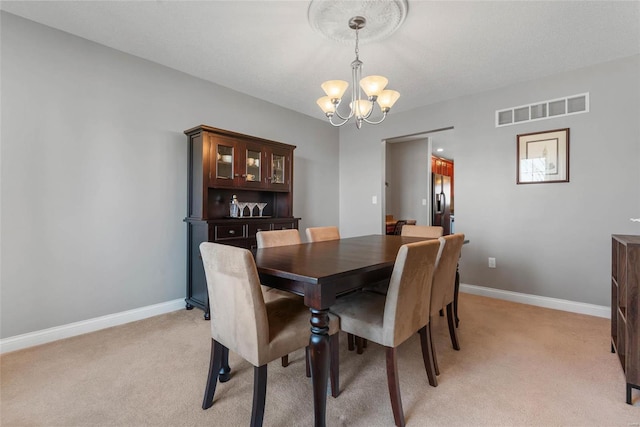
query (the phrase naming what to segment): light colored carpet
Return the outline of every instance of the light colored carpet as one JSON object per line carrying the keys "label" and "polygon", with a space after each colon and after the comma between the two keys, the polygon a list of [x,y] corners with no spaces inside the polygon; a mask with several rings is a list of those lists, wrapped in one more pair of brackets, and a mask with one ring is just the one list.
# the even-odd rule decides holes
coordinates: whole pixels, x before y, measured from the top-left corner
{"label": "light colored carpet", "polygon": [[[441,372],[437,389],[428,385],[417,335],[399,348],[399,367],[403,406],[408,426],[640,426],[640,395],[634,390],[634,406],[625,404],[625,382],[617,355],[610,353],[610,320],[513,303],[461,293],[459,336],[462,351],[456,352],[451,348],[445,318],[436,318],[433,326]],[[213,406],[204,412],[201,408],[210,350],[209,322],[203,320],[202,311],[180,311],[0,356],[0,422],[1,426],[244,426],[249,424],[252,400],[253,368],[231,352],[232,380],[218,386]],[[332,426],[390,426],[394,424],[387,389],[384,352],[381,347],[371,343],[362,356],[346,350],[346,335],[341,335],[340,367],[341,396],[327,399],[327,425]],[[283,369],[278,361],[269,364],[264,426],[313,426],[311,383],[305,376],[304,351],[290,355],[291,365]]]}

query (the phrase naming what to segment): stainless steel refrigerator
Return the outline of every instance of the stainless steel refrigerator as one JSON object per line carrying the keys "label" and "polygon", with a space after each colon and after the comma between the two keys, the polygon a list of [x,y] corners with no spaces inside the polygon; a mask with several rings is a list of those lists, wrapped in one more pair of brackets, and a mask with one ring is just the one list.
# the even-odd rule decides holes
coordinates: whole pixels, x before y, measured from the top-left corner
{"label": "stainless steel refrigerator", "polygon": [[432,176],[432,225],[442,226],[444,230],[444,236],[452,233],[451,191],[451,177],[433,173]]}

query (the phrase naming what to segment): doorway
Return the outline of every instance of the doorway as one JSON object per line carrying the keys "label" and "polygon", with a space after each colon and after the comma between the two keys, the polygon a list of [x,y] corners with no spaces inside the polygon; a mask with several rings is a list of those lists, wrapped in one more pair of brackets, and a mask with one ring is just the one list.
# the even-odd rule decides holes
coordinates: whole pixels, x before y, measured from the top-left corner
{"label": "doorway", "polygon": [[384,141],[384,168],[382,188],[383,200],[381,204],[381,221],[383,233],[388,231],[393,227],[388,225],[400,220],[414,221],[419,225],[432,225],[433,219],[432,211],[434,207],[432,173],[432,154],[439,157],[445,157],[453,160],[455,148],[453,126],[406,136],[391,138]]}

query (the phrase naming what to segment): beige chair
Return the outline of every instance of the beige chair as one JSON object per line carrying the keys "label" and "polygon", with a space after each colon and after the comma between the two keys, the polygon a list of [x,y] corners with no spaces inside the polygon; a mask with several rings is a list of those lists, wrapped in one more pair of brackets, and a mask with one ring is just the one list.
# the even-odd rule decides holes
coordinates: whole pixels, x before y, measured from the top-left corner
{"label": "beige chair", "polygon": [[331,311],[340,317],[340,328],[344,331],[377,343],[385,347],[388,388],[396,426],[404,426],[405,422],[402,407],[397,366],[396,348],[416,332],[420,333],[424,363],[427,374],[433,376],[434,368],[431,363],[428,329],[432,281],[435,264],[440,245],[437,239],[406,244],[401,247],[397,255],[386,297],[377,293],[361,292],[338,299],[332,307]]}
{"label": "beige chair", "polygon": [[[456,332],[454,311],[453,307],[455,292],[455,279],[457,266],[465,236],[461,233],[439,237],[443,247],[434,273],[431,300],[430,315],[435,316],[446,307],[446,312],[450,336],[453,348],[460,351],[459,341]],[[429,323],[428,329],[428,335],[432,351],[431,352],[435,374],[439,376],[439,371],[436,353],[432,338],[431,329],[431,323]],[[437,380],[436,376],[429,376],[429,382],[431,386],[437,387]]]}
{"label": "beige chair", "polygon": [[[335,226],[327,226],[325,227],[312,227],[306,229],[306,235],[310,243],[311,242],[317,242],[335,240],[340,240],[339,228]],[[348,350],[353,351],[357,346],[357,354],[363,354],[363,348],[367,348],[367,341],[352,334],[348,334],[347,340],[348,342]]]}
{"label": "beige chair", "polygon": [[334,240],[339,240],[340,236],[338,227],[334,226],[327,226],[325,227],[311,227],[306,229],[306,235],[309,242],[316,242]]}
{"label": "beige chair", "polygon": [[406,224],[402,229],[401,236],[414,237],[437,238],[443,236],[444,228],[440,226],[428,226],[414,225]]}
{"label": "beige chair", "polygon": [[301,240],[299,232],[297,229],[283,229],[285,230],[260,231],[256,233],[257,247],[262,248],[282,246],[300,244]]}
{"label": "beige chair", "polygon": [[[264,248],[300,244],[301,242],[299,231],[296,229],[287,229],[283,230],[263,231],[256,232],[257,248]],[[262,286],[263,295],[266,301],[281,297],[302,299],[302,297],[289,292],[266,286]],[[288,354],[282,357],[281,362],[283,367],[287,367],[289,363],[288,358]],[[307,360],[307,368],[310,361]]]}
{"label": "beige chair", "polygon": [[[300,244],[301,242],[299,231],[296,229],[287,229],[283,230],[263,231],[256,232],[257,248],[264,248],[282,246]],[[301,297],[289,292],[280,290],[266,286],[262,286],[265,301],[275,298],[282,297],[295,298],[299,298]]]}
{"label": "beige chair", "polygon": [[[224,357],[231,350],[254,365],[254,387],[251,426],[261,426],[264,414],[267,379],[267,363],[308,345],[310,336],[309,309],[299,300],[288,298],[278,298],[265,303],[254,259],[250,251],[240,248],[208,242],[204,242],[200,246],[208,288],[211,316],[211,332],[212,342],[210,364],[202,408],[207,409],[212,406],[219,373]],[[329,328],[331,364],[330,377],[333,397],[338,395],[338,319],[330,314]]]}

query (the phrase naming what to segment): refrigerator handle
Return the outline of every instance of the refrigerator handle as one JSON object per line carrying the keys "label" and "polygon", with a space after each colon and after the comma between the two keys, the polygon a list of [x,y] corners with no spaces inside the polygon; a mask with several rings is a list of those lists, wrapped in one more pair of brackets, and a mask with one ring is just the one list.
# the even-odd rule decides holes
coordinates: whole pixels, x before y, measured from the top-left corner
{"label": "refrigerator handle", "polygon": [[435,213],[438,214],[442,214],[444,210],[444,206],[446,206],[446,197],[443,191],[442,193],[436,194],[435,207]]}

